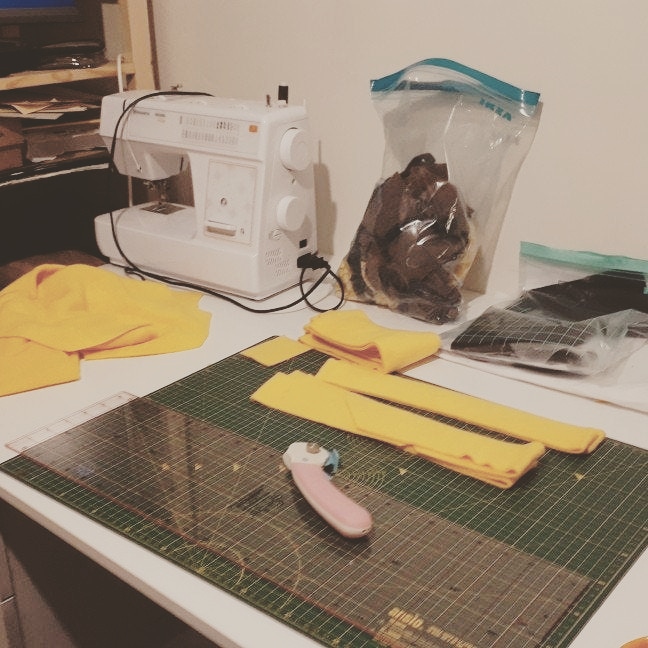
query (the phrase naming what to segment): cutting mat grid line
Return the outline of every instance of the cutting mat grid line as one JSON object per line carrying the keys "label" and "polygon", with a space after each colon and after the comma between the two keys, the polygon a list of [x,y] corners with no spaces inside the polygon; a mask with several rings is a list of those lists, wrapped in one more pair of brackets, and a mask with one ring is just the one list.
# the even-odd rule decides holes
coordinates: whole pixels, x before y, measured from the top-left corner
{"label": "cutting mat grid line", "polygon": [[[505,492],[380,444],[261,407],[248,396],[275,372],[237,354],[35,447],[31,460],[21,456],[2,465],[2,469],[47,492],[328,645],[353,648],[380,646],[435,648],[462,645],[478,648],[561,648],[567,645],[647,544],[646,451],[608,440],[590,457],[577,457],[548,452],[538,469]],[[340,451],[343,463],[336,483],[374,512],[377,527],[367,541],[351,542],[338,537],[304,503],[281,466],[281,454],[292,441],[313,439]],[[315,372],[326,357],[310,351],[278,368]]]}

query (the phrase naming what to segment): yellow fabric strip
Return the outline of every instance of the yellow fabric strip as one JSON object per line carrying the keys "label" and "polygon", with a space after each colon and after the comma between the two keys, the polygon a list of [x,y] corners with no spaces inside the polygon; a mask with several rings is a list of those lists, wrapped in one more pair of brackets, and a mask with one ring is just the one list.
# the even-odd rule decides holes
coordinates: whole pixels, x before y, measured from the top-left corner
{"label": "yellow fabric strip", "polygon": [[173,290],[164,285],[121,277],[107,270],[80,264],[67,266],[48,264],[39,266],[0,291],[0,396],[79,378],[78,362],[81,358],[94,359],[139,356],[191,349],[201,346],[209,332],[210,314],[198,309],[199,293]]}
{"label": "yellow fabric strip", "polygon": [[241,351],[241,355],[249,358],[265,366],[270,367],[295,357],[309,350],[309,347],[297,341],[284,336],[278,336],[278,337],[267,340],[247,349]]}
{"label": "yellow fabric strip", "polygon": [[578,426],[546,418],[431,384],[401,376],[379,374],[340,360],[328,360],[317,374],[322,380],[355,392],[446,416],[526,441],[537,441],[550,448],[569,453],[591,453],[605,438],[604,432],[598,429]]}
{"label": "yellow fabric strip", "polygon": [[346,390],[323,381],[317,377],[300,372],[278,373],[259,388],[251,397],[253,401],[280,411],[394,445],[408,452],[424,457],[450,469],[502,488],[509,488],[523,475],[536,466],[545,449],[542,444],[535,442],[523,444],[506,442],[456,428]]}
{"label": "yellow fabric strip", "polygon": [[387,373],[405,368],[435,354],[440,347],[440,338],[436,333],[399,330],[380,326],[371,321],[365,313],[359,310],[341,311],[336,310],[323,313],[313,317],[305,327],[305,333],[300,339],[304,344],[337,358],[345,359],[360,365]]}

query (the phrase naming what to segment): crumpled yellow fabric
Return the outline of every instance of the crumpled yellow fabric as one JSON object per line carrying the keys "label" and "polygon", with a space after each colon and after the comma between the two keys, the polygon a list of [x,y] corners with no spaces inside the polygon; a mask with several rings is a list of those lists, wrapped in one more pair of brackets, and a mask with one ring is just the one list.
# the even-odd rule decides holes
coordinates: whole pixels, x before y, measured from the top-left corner
{"label": "crumpled yellow fabric", "polygon": [[435,354],[440,346],[440,337],[435,333],[400,330],[376,325],[363,311],[357,310],[342,311],[336,310],[326,312],[313,317],[305,327],[305,333],[299,340],[310,347],[332,356],[387,373],[399,370],[418,362]]}
{"label": "crumpled yellow fabric", "polygon": [[317,376],[325,381],[355,392],[442,415],[526,441],[537,441],[550,448],[567,453],[582,454],[591,453],[606,437],[602,430],[575,425],[539,416],[428,383],[396,375],[385,375],[356,366],[341,360],[328,360],[318,372]]}
{"label": "crumpled yellow fabric", "polygon": [[545,453],[545,447],[539,442],[511,443],[449,426],[443,423],[338,387],[306,373],[296,371],[289,374],[279,372],[267,381],[251,396],[252,400],[268,407],[309,420],[391,444],[403,450],[426,458],[450,469],[501,488],[510,488],[525,474],[537,465],[539,458]]}
{"label": "crumpled yellow fabric", "polygon": [[199,293],[172,290],[165,285],[121,277],[107,270],[81,264],[70,265],[44,264],[35,268],[15,281],[0,292],[0,396],[79,379],[80,360],[151,355],[200,347],[208,336],[211,314],[198,309]]}

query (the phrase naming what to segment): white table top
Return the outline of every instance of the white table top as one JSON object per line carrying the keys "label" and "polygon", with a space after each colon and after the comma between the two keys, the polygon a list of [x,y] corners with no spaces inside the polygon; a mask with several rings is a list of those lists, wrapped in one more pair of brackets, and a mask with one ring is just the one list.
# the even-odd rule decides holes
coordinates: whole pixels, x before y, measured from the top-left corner
{"label": "white table top", "polygon": [[[269,646],[288,648],[307,648],[321,645],[161,557],[10,477],[0,472],[0,497],[141,592],[225,648],[258,648]],[[142,396],[272,335],[285,335],[297,340],[314,311],[297,306],[289,312],[266,315],[251,314],[215,298],[203,297],[201,307],[213,313],[210,336],[200,349],[179,353],[132,359],[86,361],[82,363],[82,376],[80,381],[0,398],[0,462],[15,454],[4,445],[21,436],[122,391]],[[648,449],[648,414],[490,373],[453,361],[443,354],[413,371],[416,377],[511,406],[582,425],[602,428],[609,437]],[[648,553],[644,553],[572,643],[572,648],[591,648],[595,646],[619,648],[626,642],[648,633],[645,602],[648,579]],[[345,308],[363,308],[377,324],[412,330],[430,330],[430,325],[400,316],[383,309],[348,303]],[[272,300],[278,304],[291,301],[295,293],[289,292]],[[648,385],[648,362],[642,362],[646,372],[645,381]]]}

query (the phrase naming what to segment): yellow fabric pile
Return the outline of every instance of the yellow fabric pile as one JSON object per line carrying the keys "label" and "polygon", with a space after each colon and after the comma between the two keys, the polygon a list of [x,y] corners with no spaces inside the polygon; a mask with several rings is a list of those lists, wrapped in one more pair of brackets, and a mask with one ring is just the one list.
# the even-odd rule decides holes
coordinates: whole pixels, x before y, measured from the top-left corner
{"label": "yellow fabric pile", "polygon": [[329,311],[316,316],[305,326],[305,334],[299,339],[303,344],[337,358],[347,360],[356,364],[387,373],[403,369],[435,354],[440,346],[440,337],[434,332],[408,331],[384,327],[373,323],[363,311],[352,310],[348,311]]}
{"label": "yellow fabric pile", "polygon": [[[303,352],[304,348],[313,348],[332,356],[314,376],[298,372],[276,374],[252,395],[252,400],[271,408],[346,431],[385,442],[454,470],[502,488],[509,488],[521,477],[536,466],[547,447],[567,453],[591,453],[606,437],[601,430],[573,425],[550,419],[395,374],[399,370],[428,358],[438,350],[439,340],[435,333],[418,333],[385,328],[374,324],[362,311],[329,311],[310,320],[299,343],[280,338],[263,343],[244,353],[268,366]],[[494,438],[446,424],[396,406],[391,403],[437,414],[502,434],[527,443],[513,442]]]}
{"label": "yellow fabric pile", "polygon": [[326,382],[315,376],[296,371],[289,374],[277,373],[259,388],[252,396],[253,401],[287,413],[391,444],[413,454],[424,457],[448,468],[502,488],[509,488],[523,475],[536,466],[545,449],[541,443],[535,442],[523,444],[506,442],[452,427],[445,424],[349,391]]}
{"label": "yellow fabric pile", "polygon": [[211,314],[198,309],[199,293],[174,291],[163,285],[121,277],[107,270],[80,264],[67,266],[48,264],[37,267],[0,291],[0,396],[79,379],[80,373],[80,360],[139,356],[191,349],[201,346],[208,335]]}

